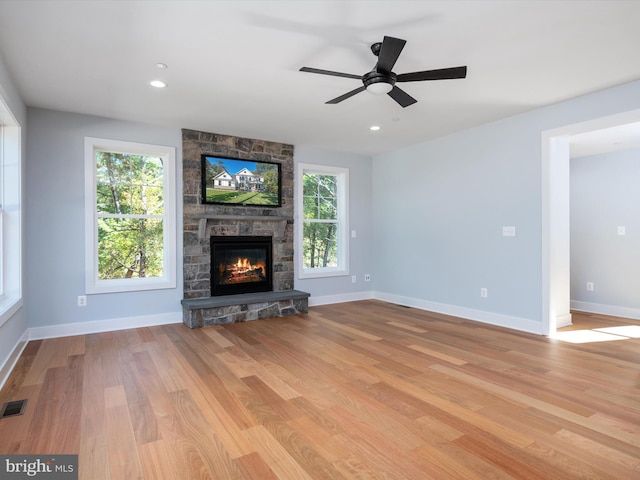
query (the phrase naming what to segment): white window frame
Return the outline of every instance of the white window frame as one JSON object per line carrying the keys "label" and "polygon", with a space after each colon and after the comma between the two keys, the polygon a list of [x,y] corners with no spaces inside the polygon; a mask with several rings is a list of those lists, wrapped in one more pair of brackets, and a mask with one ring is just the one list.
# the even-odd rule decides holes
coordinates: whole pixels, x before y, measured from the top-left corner
{"label": "white window frame", "polygon": [[[174,147],[137,143],[90,137],[85,137],[85,293],[93,294],[176,288],[176,163],[176,153]],[[163,234],[164,245],[163,276],[146,278],[106,279],[98,279],[98,219],[96,199],[96,155],[98,151],[161,157],[163,161],[164,177],[164,201]]]}
{"label": "white window frame", "polygon": [[[348,234],[349,228],[348,204],[349,198],[349,169],[341,167],[298,163],[296,167],[295,197],[296,225],[296,267],[298,278],[303,279],[317,278],[349,275],[349,238]],[[303,229],[304,225],[303,194],[303,178],[305,173],[327,175],[334,175],[337,179],[337,221],[338,225],[337,236],[338,265],[334,267],[305,268],[303,263],[304,255]]]}
{"label": "white window frame", "polygon": [[3,284],[4,278],[4,232],[3,227],[5,196],[5,186],[4,180],[5,176],[4,169],[4,145],[5,141],[4,136],[4,127],[3,122],[0,122],[0,298],[2,298],[4,290]]}
{"label": "white window frame", "polygon": [[0,327],[23,305],[22,292],[22,175],[21,128],[1,96],[0,99]]}

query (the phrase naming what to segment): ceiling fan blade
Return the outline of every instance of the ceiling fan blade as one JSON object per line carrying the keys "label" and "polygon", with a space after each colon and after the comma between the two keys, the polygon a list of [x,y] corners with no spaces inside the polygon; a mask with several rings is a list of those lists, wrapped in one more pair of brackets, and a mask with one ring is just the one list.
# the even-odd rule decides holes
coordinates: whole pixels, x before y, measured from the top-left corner
{"label": "ceiling fan blade", "polygon": [[353,96],[358,93],[362,92],[367,88],[363,86],[360,87],[340,96],[333,99],[324,103],[328,104],[336,104]]}
{"label": "ceiling fan blade", "polygon": [[428,80],[461,79],[466,77],[467,70],[467,66],[455,67],[407,73],[397,75],[397,82],[425,81]]}
{"label": "ceiling fan blade", "polygon": [[412,97],[404,91],[398,87],[394,86],[392,90],[387,94],[391,97],[399,104],[404,108],[413,104],[418,101]]}
{"label": "ceiling fan blade", "polygon": [[358,80],[362,79],[362,75],[357,75],[345,73],[338,72],[306,67],[302,67],[299,71],[326,75],[342,77],[349,78],[358,79]]}
{"label": "ceiling fan blade", "polygon": [[382,43],[378,57],[378,61],[376,67],[376,72],[386,74],[390,73],[406,43],[406,40],[385,36]]}

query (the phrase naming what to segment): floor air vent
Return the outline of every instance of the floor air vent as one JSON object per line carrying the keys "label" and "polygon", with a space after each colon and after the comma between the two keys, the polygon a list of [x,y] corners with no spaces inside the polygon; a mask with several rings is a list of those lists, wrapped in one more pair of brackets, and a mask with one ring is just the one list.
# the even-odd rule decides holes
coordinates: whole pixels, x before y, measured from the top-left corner
{"label": "floor air vent", "polygon": [[0,419],[8,417],[22,415],[26,407],[27,399],[22,399],[24,400],[19,400],[5,403],[0,409]]}

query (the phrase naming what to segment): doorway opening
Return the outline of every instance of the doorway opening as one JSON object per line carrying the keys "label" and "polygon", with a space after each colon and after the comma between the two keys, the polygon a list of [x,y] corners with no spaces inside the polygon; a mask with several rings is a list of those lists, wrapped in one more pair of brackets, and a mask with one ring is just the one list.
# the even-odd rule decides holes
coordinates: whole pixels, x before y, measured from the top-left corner
{"label": "doorway opening", "polygon": [[640,121],[640,109],[576,124],[568,125],[542,133],[542,259],[543,263],[542,278],[542,289],[543,335],[553,335],[559,327],[571,324],[570,299],[570,205],[569,197],[570,166],[570,143],[573,136],[584,134]]}

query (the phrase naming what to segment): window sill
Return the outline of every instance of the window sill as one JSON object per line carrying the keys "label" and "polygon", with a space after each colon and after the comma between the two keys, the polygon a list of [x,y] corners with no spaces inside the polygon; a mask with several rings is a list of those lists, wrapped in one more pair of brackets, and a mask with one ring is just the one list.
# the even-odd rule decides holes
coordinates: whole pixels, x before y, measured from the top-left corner
{"label": "window sill", "polygon": [[298,278],[301,279],[309,279],[330,277],[345,276],[349,276],[349,271],[344,269],[313,269],[315,270],[300,271]]}
{"label": "window sill", "polygon": [[142,281],[138,281],[135,279],[126,279],[122,280],[118,279],[101,281],[99,284],[86,285],[86,294],[120,293],[123,293],[135,291],[143,291],[165,289],[172,289],[176,288],[176,280],[171,281],[164,278],[159,278],[157,279],[145,279]]}
{"label": "window sill", "polygon": [[22,306],[23,302],[21,297],[0,297],[0,327],[14,315]]}

